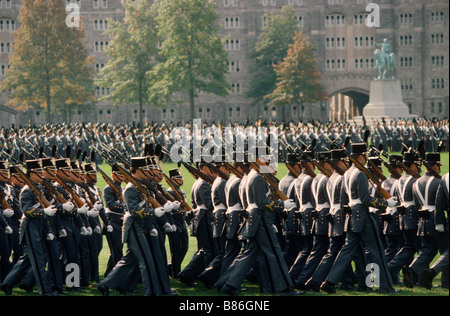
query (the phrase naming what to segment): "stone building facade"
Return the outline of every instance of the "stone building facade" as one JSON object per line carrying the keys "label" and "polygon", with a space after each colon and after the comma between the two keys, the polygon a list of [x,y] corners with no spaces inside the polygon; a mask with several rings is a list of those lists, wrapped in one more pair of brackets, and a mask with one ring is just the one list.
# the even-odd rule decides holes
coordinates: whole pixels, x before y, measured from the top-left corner
{"label": "stone building facade", "polygon": [[[374,1],[360,0],[216,0],[216,8],[219,15],[220,34],[225,40],[224,44],[229,56],[229,71],[227,78],[233,88],[228,97],[201,95],[196,99],[196,116],[209,123],[213,121],[242,122],[248,119],[277,120],[311,120],[349,120],[362,113],[362,108],[368,103],[370,82],[377,77],[373,52],[386,37],[398,59],[397,78],[401,81],[404,102],[410,107],[410,112],[421,117],[448,117],[449,101],[448,93],[449,75],[448,61],[449,39],[449,2],[445,0],[378,0]],[[287,4],[294,8],[299,29],[309,38],[316,48],[318,57],[318,69],[322,73],[323,83],[330,97],[330,101],[317,104],[305,104],[303,110],[294,106],[285,108],[285,112],[262,104],[254,105],[245,95],[251,81],[249,71],[251,64],[250,53],[264,25],[264,14],[268,11],[280,11]],[[109,59],[103,49],[109,45],[109,39],[103,32],[108,26],[107,18],[121,20],[125,14],[120,0],[66,0],[80,6],[81,17],[85,27],[89,51],[95,58],[95,70],[98,74]],[[138,122],[138,105],[113,106],[103,101],[87,109],[77,110],[71,118],[73,122],[92,121],[97,122],[128,123]],[[0,82],[4,76],[13,47],[12,32],[19,27],[17,18],[21,5],[20,0],[0,0]],[[148,123],[159,121],[177,123],[190,116],[188,103],[160,109],[148,104],[144,108],[144,115]],[[15,114],[17,122],[39,124],[45,123],[44,111],[39,109]],[[378,27],[367,27],[366,22],[366,6],[373,1],[379,8],[380,23]],[[110,93],[109,89],[97,88],[96,95],[100,97]],[[0,104],[4,105],[7,101],[4,93],[0,98]],[[55,116],[55,121],[62,121],[63,117]]]}

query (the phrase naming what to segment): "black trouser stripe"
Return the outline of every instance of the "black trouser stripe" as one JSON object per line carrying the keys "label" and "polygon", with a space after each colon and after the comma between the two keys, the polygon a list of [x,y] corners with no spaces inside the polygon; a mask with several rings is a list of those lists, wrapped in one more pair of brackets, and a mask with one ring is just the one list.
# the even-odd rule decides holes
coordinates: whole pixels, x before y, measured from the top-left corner
{"label": "black trouser stripe", "polygon": [[135,236],[135,239],[142,255],[146,268],[150,285],[150,286],[152,293],[155,293],[155,290],[151,281],[150,272],[150,268],[146,257],[144,252],[143,247],[138,237],[138,235],[135,227],[134,225],[136,224],[132,224],[132,229]]}

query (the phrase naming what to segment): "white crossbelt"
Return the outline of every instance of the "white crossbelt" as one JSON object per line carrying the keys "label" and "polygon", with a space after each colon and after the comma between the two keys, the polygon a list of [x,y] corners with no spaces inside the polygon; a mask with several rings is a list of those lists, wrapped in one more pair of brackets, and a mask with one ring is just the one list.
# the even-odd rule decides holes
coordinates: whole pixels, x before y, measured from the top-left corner
{"label": "white crossbelt", "polygon": [[226,214],[230,213],[234,211],[243,211],[242,206],[238,203],[235,204],[227,209]]}
{"label": "white crossbelt", "polygon": [[416,186],[416,191],[417,195],[422,203],[422,210],[426,210],[430,212],[433,212],[435,209],[435,205],[429,205],[428,196],[429,196],[428,192],[432,181],[436,178],[433,177],[430,177],[426,184],[425,189],[425,199],[424,197],[419,189],[418,182],[418,181],[413,184]]}

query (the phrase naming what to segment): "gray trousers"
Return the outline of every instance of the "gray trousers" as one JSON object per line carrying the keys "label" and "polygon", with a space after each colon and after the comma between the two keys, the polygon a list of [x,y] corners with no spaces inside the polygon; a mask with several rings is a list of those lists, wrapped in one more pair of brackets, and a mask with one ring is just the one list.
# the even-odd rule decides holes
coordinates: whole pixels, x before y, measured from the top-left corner
{"label": "gray trousers", "polygon": [[339,283],[346,270],[353,259],[356,251],[360,246],[360,242],[362,241],[366,247],[374,264],[376,264],[379,268],[380,289],[386,289],[393,286],[393,282],[387,266],[386,258],[376,225],[371,216],[367,216],[364,222],[364,226],[361,233],[347,232],[347,236],[345,244],[339,253],[326,280],[336,285]]}
{"label": "gray trousers", "polygon": [[267,267],[268,267],[267,271],[270,271],[270,275],[266,276],[270,281],[274,293],[278,293],[287,289],[292,286],[292,281],[289,275],[288,269],[283,257],[281,248],[278,242],[275,231],[271,223],[266,223],[263,217],[254,237],[249,238],[247,246],[243,252],[237,257],[231,267],[232,271],[230,271],[228,280],[226,285],[239,289],[248,272],[253,266],[259,255],[261,254]]}

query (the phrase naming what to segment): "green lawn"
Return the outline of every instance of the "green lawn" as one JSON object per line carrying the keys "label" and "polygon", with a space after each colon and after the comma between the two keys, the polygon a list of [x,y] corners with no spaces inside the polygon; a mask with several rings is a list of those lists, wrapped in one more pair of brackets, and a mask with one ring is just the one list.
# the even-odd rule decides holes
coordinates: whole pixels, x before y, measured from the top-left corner
{"label": "green lawn", "polygon": [[[449,290],[440,288],[440,274],[435,279],[434,283],[435,287],[431,290],[427,290],[423,288],[417,287],[413,289],[409,289],[401,285],[397,285],[394,287],[402,290],[400,293],[388,295],[405,296],[449,296]],[[200,283],[194,287],[188,287],[176,280],[171,280],[172,287],[177,289],[180,295],[195,296],[211,296],[222,295],[215,290],[207,289]],[[184,177],[184,183],[183,188],[188,197],[188,202],[190,202],[190,188],[195,180],[183,166],[182,170]],[[103,249],[100,255],[100,269],[101,279],[105,269],[109,254],[108,246],[105,238],[103,246]],[[259,286],[245,281],[243,286],[248,290],[240,294],[243,296],[257,296],[262,295],[259,290]],[[100,295],[94,285],[79,292],[66,293],[72,296],[81,296]],[[187,265],[191,259],[197,248],[196,242],[195,238],[190,237],[190,248],[182,265]],[[347,296],[366,296],[371,295],[380,296],[384,295],[376,292],[370,294],[353,291],[348,291],[338,290],[338,295]],[[443,153],[442,156],[443,165],[441,174],[447,173],[449,169],[449,157],[448,153]],[[284,164],[279,164],[279,168],[276,175],[280,179],[287,173],[287,169]],[[163,163],[164,171],[167,175],[169,170],[177,167],[176,163]],[[34,290],[35,294],[29,294],[22,290],[16,288],[12,291],[14,295],[36,295],[37,289]],[[100,189],[104,188],[106,184],[100,174],[98,177],[98,185]],[[104,164],[99,167],[109,175],[111,169],[109,165]],[[328,294],[307,292],[307,296],[327,295]],[[142,295],[142,288],[138,286],[135,295]],[[110,296],[119,295],[117,292],[111,291]],[[5,295],[1,291],[0,296]],[[385,169],[384,174],[388,174]]]}

